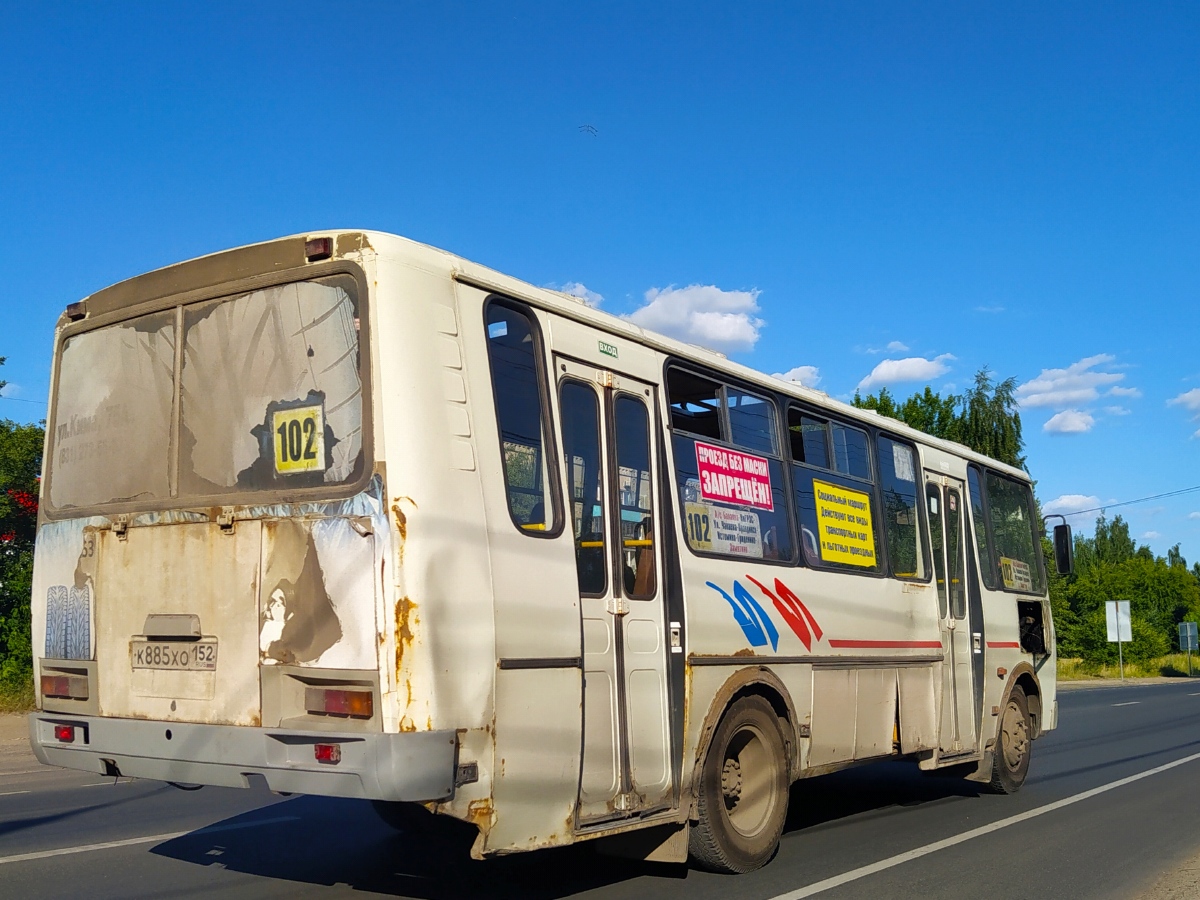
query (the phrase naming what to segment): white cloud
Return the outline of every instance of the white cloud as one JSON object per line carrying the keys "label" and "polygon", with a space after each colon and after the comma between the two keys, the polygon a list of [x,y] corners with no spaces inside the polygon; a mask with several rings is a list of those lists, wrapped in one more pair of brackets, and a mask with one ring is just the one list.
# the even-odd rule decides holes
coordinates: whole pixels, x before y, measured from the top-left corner
{"label": "white cloud", "polygon": [[1193,511],[1188,514],[1187,518],[1192,520],[1196,520],[1200,519],[1200,511]]}
{"label": "white cloud", "polygon": [[1122,406],[1108,406],[1103,408],[1103,412],[1110,415],[1119,416],[1129,415],[1132,411]]}
{"label": "white cloud", "polygon": [[23,396],[24,392],[22,386],[14,382],[9,381],[0,390],[0,397],[13,398],[19,398]]}
{"label": "white cloud", "polygon": [[784,381],[797,382],[806,387],[816,388],[822,379],[818,367],[805,365],[795,367],[783,373],[774,373],[773,377]]}
{"label": "white cloud", "polygon": [[1094,371],[1097,366],[1106,366],[1114,361],[1114,357],[1105,353],[1078,360],[1066,368],[1043,369],[1039,376],[1017,387],[1015,394],[1022,407],[1045,407],[1063,409],[1092,402],[1098,399],[1100,388],[1112,386],[1124,379],[1124,374],[1119,373]]}
{"label": "white cloud", "polygon": [[921,357],[914,357],[896,360],[882,360],[857,386],[859,390],[866,390],[899,382],[930,380],[941,376],[950,370],[946,362],[957,358],[948,353],[937,356],[933,360]]}
{"label": "white cloud", "polygon": [[1136,399],[1142,397],[1142,391],[1136,388],[1126,387],[1117,385],[1110,388],[1107,394],[1112,396],[1123,397],[1127,397],[1131,399]]}
{"label": "white cloud", "polygon": [[1069,409],[1060,412],[1051,417],[1043,426],[1044,431],[1054,434],[1068,434],[1085,433],[1091,430],[1095,423],[1094,417],[1086,412],[1073,409]]}
{"label": "white cloud", "polygon": [[1155,531],[1147,531],[1141,535],[1141,540],[1156,540],[1161,538],[1161,534]]}
{"label": "white cloud", "polygon": [[1168,405],[1180,405],[1193,414],[1200,415],[1200,388],[1194,388],[1177,396],[1168,401]]}
{"label": "white cloud", "polygon": [[1094,509],[1102,505],[1098,496],[1075,494],[1065,494],[1043,504],[1043,513],[1048,514],[1058,514],[1063,515],[1075,513],[1087,509]]}
{"label": "white cloud", "polygon": [[752,350],[759,337],[759,332],[766,322],[755,315],[759,310],[757,301],[760,291],[725,291],[713,285],[695,284],[682,288],[649,289],[645,294],[645,305],[625,317],[638,325],[684,341],[724,352]]}
{"label": "white cloud", "polygon": [[605,298],[600,294],[589,289],[580,282],[569,282],[561,285],[554,284],[546,285],[551,289],[579,298],[587,305],[594,308],[600,307]]}
{"label": "white cloud", "polygon": [[911,348],[900,341],[890,341],[885,348],[887,352],[906,352]]}
{"label": "white cloud", "polygon": [[973,309],[977,312],[988,314],[997,314],[1005,312],[1005,307],[1001,306],[978,306]]}

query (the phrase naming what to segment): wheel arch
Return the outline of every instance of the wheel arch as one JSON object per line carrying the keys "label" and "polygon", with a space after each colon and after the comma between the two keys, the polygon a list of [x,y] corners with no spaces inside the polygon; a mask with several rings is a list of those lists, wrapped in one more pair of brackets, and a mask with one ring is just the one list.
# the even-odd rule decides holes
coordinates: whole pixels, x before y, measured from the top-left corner
{"label": "wheel arch", "polygon": [[774,710],[778,719],[787,757],[789,781],[793,781],[799,776],[800,760],[796,710],[789,691],[774,673],[763,667],[746,667],[734,672],[715,694],[708,708],[692,764],[688,795],[693,814],[698,796],[699,776],[715,731],[729,707],[738,699],[745,696],[759,696],[766,700]]}
{"label": "wheel arch", "polygon": [[1007,684],[1000,703],[1000,709],[1004,708],[1014,689],[1018,686],[1022,688],[1026,696],[1032,727],[1032,738],[1036,739],[1041,736],[1042,715],[1043,711],[1042,702],[1042,691],[1036,671],[1030,663],[1023,661],[1010,672]]}

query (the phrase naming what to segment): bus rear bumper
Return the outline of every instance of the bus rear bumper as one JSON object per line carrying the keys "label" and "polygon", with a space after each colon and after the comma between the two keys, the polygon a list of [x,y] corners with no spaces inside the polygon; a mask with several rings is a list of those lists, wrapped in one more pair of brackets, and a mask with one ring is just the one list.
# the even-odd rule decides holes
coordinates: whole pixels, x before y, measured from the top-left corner
{"label": "bus rear bumper", "polygon": [[[246,788],[253,782],[249,776],[262,776],[272,791],[392,801],[439,801],[453,796],[456,771],[456,733],[449,731],[390,734],[321,732],[66,715],[42,712],[28,716],[31,746],[41,763],[85,771],[165,781]],[[337,762],[317,762],[316,745],[337,745]],[[56,726],[75,726],[70,743],[56,737]]]}

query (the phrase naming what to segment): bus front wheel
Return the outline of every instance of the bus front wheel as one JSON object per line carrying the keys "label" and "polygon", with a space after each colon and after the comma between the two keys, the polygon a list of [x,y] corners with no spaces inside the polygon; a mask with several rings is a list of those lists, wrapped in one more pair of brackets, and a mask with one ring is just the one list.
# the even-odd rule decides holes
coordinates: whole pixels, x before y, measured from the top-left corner
{"label": "bus front wheel", "polygon": [[994,792],[1008,794],[1015,793],[1025,781],[1030,764],[1031,740],[1032,733],[1026,695],[1020,686],[1014,686],[1003,709],[993,752],[993,771],[989,786]]}
{"label": "bus front wheel", "polygon": [[689,854],[698,866],[717,872],[742,873],[758,869],[775,854],[786,817],[789,785],[785,745],[776,713],[767,700],[753,695],[738,699],[726,712],[712,738],[701,770],[696,822],[689,834]]}

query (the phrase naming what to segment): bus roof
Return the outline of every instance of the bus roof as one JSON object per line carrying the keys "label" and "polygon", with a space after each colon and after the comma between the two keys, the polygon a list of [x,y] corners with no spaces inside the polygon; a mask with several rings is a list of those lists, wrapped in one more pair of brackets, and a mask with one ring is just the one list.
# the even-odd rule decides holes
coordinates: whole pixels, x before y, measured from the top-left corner
{"label": "bus roof", "polygon": [[387,232],[334,229],[302,233],[194,258],[127,279],[88,296],[82,301],[90,315],[109,313],[153,299],[194,291],[259,274],[306,267],[304,243],[313,237],[333,237],[335,259],[353,257],[367,251],[413,263],[483,289],[499,292],[683,359],[691,359],[750,383],[836,411],[839,415],[885,429],[897,435],[991,467],[1026,482],[1031,479],[1025,471],[987,457],[959,443],[933,437],[898,420],[850,404],[794,382],[787,382],[726,358],[723,354],[642,328],[628,320],[585,304],[582,300],[555,290],[538,287],[441,249]]}

